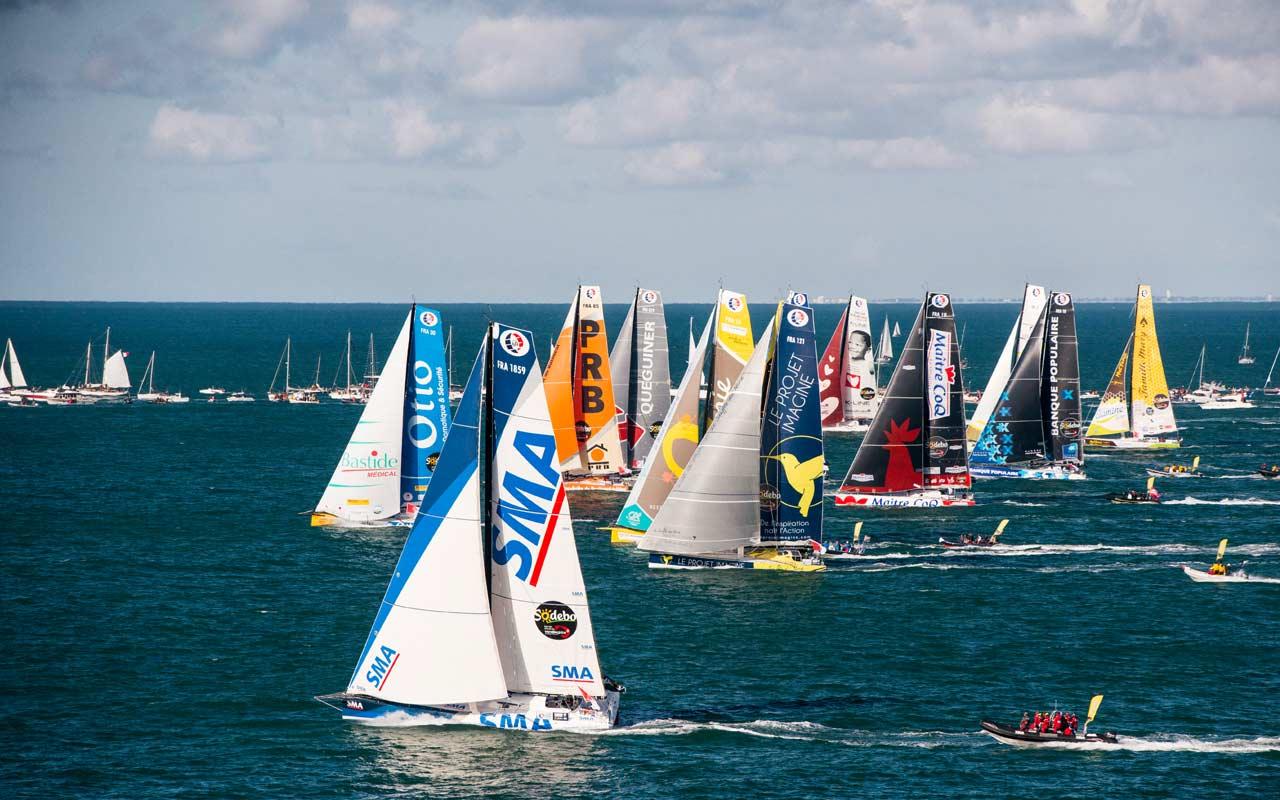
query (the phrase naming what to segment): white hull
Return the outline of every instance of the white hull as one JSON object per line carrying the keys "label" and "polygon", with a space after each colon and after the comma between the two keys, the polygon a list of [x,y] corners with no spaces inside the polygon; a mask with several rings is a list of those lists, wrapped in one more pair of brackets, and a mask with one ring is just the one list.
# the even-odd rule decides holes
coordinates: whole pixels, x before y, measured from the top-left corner
{"label": "white hull", "polygon": [[607,730],[616,724],[620,698],[618,691],[607,691],[605,698],[593,700],[592,705],[601,704],[604,708],[584,707],[580,698],[572,697],[580,707],[572,708],[547,707],[547,696],[516,693],[502,700],[447,706],[405,706],[359,696],[325,696],[316,699],[341,711],[344,720],[372,726],[399,727],[424,726],[464,726],[537,732],[566,731],[586,732]]}
{"label": "white hull", "polygon": [[1246,409],[1254,409],[1256,405],[1246,400],[1237,398],[1238,399],[1223,399],[1202,403],[1198,406],[1204,410],[1223,410]]}
{"label": "white hull", "polygon": [[828,426],[824,425],[822,429],[824,433],[862,433],[868,431],[870,426],[870,420],[864,420],[856,419],[854,420],[847,420]]}
{"label": "white hull", "polygon": [[1197,570],[1188,566],[1182,566],[1183,572],[1195,582],[1210,583],[1271,583],[1280,584],[1280,579],[1260,578],[1251,577],[1244,573],[1237,573],[1225,575],[1218,575],[1210,574],[1206,571]]}
{"label": "white hull", "polygon": [[564,483],[565,490],[569,492],[584,492],[588,491],[629,493],[633,487],[636,480],[635,474],[620,478],[616,478],[609,476],[590,476],[582,478],[565,478]]}
{"label": "white hull", "polygon": [[904,495],[878,495],[837,492],[832,501],[838,506],[852,506],[890,508],[924,508],[962,506],[973,506],[975,502],[972,496],[946,495],[936,491],[930,491]]}

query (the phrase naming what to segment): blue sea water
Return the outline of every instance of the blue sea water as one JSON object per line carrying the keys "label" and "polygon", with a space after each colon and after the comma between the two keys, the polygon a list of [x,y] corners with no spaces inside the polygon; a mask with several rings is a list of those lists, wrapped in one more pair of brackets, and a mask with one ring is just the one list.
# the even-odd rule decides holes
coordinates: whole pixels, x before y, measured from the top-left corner
{"label": "blue sea water", "polygon": [[[650,572],[636,550],[611,546],[597,527],[612,521],[621,497],[573,497],[571,502],[603,665],[627,686],[619,728],[607,735],[506,735],[488,731],[359,728],[310,698],[344,687],[403,540],[403,530],[312,530],[305,522],[360,411],[352,406],[206,403],[0,410],[0,593],[5,699],[0,739],[0,783],[5,797],[749,797],[1268,796],[1280,786],[1280,585],[1194,585],[1176,567],[1210,562],[1219,537],[1230,536],[1229,560],[1280,579],[1280,483],[1251,475],[1259,463],[1280,461],[1280,401],[1228,413],[1176,407],[1187,445],[1178,452],[1090,457],[1088,482],[983,481],[973,509],[868,511],[827,508],[827,535],[848,536],[859,518],[874,538],[873,558],[817,575]],[[157,385],[194,391],[210,383],[264,395],[287,335],[293,338],[295,383],[310,383],[321,355],[320,382],[330,382],[349,328],[362,366],[369,332],[384,355],[407,309],[400,305],[0,304],[0,337],[12,337],[30,382],[50,386],[78,374],[86,341],[110,325],[136,379],[152,349],[157,350]],[[1233,384],[1261,385],[1280,338],[1280,311],[1268,304],[1160,304],[1156,313],[1170,382],[1186,383],[1202,342],[1208,346],[1208,376]],[[1021,751],[977,733],[981,717],[1013,719],[1026,709],[1083,708],[1096,691],[1107,695],[1095,728],[1119,731],[1127,744],[1104,752]],[[487,317],[532,328],[542,354],[564,315],[561,306],[445,306],[459,373],[468,367]],[[1128,305],[1087,303],[1078,311],[1084,383],[1101,390],[1128,334]],[[959,305],[970,384],[980,387],[1017,311],[1013,305]],[[1197,454],[1210,478],[1160,482],[1170,502],[1157,508],[1110,506],[1102,494],[1144,484],[1144,464],[1186,462]],[[987,529],[1008,517],[1007,550],[967,554],[939,550],[937,537]],[[669,305],[673,373],[684,365],[687,319],[706,307]],[[853,457],[855,438],[832,438],[827,449],[835,481]],[[1235,364],[1245,321],[1252,321],[1256,366]],[[873,306],[876,330],[884,313],[907,328],[914,307]],[[840,309],[821,305],[817,328],[825,338]],[[610,305],[607,320],[614,330],[626,308]],[[753,308],[758,331],[771,309]]]}

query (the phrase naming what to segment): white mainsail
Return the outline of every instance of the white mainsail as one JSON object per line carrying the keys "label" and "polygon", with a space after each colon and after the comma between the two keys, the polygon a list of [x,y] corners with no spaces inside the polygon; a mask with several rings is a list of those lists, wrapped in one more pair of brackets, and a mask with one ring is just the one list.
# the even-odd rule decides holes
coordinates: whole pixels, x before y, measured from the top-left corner
{"label": "white mainsail", "polygon": [[27,384],[17,356],[16,351],[10,338],[7,342],[6,348],[8,364],[10,376],[9,383],[13,388],[26,388]]}
{"label": "white mainsail", "polygon": [[888,317],[886,315],[879,343],[877,355],[877,360],[881,363],[886,363],[893,359],[893,348],[891,339],[890,324]]}
{"label": "white mainsail", "polygon": [[871,348],[871,337],[869,307],[866,299],[856,296],[850,296],[845,334],[844,359],[841,375],[841,396],[844,420],[873,419],[881,401],[875,367],[875,357]]}
{"label": "white mainsail", "polygon": [[734,386],[648,530],[638,543],[641,550],[684,555],[722,553],[759,542],[760,516],[760,485],[761,397],[765,366],[769,353],[774,323],[771,319]]}
{"label": "white mainsail", "polygon": [[1043,286],[1026,284],[1020,313],[1012,328],[966,430],[966,436],[971,447],[977,442],[996,407],[1007,384],[1013,367],[1025,346],[1047,302],[1047,296]]}
{"label": "white mainsail", "polygon": [[[525,358],[532,345],[527,333],[493,323],[495,385],[501,376],[505,386],[492,388],[487,402],[493,403],[495,438],[489,472],[493,555],[491,573],[490,604],[506,682],[510,691],[564,694],[577,688],[597,698],[605,695],[570,513],[559,468],[554,434],[539,364],[534,356],[515,398],[509,397],[511,383],[517,380],[505,361],[504,349],[512,357]],[[573,628],[568,636],[553,639],[537,622],[543,615],[572,615]]]}
{"label": "white mainsail", "polygon": [[347,690],[405,704],[426,705],[465,703],[504,698],[508,693],[489,610],[481,518],[480,472],[478,465],[480,402],[486,352],[482,346],[431,481]]}
{"label": "white mainsail", "polygon": [[360,522],[387,519],[401,511],[400,484],[402,453],[402,421],[410,330],[412,311],[404,323],[376,384],[315,511],[331,514],[344,520]]}
{"label": "white mainsail", "polygon": [[131,385],[125,361],[125,355],[123,351],[118,350],[105,361],[103,373],[103,383],[108,387],[114,389],[128,389]]}

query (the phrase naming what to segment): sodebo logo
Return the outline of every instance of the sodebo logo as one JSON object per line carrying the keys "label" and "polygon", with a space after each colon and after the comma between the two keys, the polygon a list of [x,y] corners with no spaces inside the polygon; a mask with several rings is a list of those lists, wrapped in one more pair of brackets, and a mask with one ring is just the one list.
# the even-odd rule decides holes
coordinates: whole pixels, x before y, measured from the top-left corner
{"label": "sodebo logo", "polygon": [[500,343],[506,353],[512,356],[519,357],[528,353],[530,345],[528,338],[518,331],[513,330],[509,330],[500,337]]}

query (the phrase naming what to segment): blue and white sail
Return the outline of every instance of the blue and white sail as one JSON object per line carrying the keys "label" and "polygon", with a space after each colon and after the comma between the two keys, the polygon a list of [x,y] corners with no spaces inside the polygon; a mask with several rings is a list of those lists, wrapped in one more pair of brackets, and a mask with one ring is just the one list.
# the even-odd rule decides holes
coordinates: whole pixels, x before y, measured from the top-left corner
{"label": "blue and white sail", "polygon": [[450,423],[450,406],[448,400],[449,381],[445,345],[445,334],[439,311],[416,304],[413,309],[410,348],[406,363],[400,479],[401,505],[405,513],[414,514],[429,483],[436,462],[446,439]]}
{"label": "blue and white sail", "polygon": [[815,330],[812,309],[803,304],[804,294],[794,292],[788,302],[779,304],[769,362],[766,368],[761,428],[760,461],[760,543],[764,545],[790,544],[821,539],[824,467],[821,403]]}
{"label": "blue and white sail", "polygon": [[504,698],[509,693],[489,612],[482,533],[479,455],[482,389],[486,359],[482,346],[459,404],[454,434],[448,438],[349,684],[347,692],[407,705],[457,704]]}
{"label": "blue and white sail", "polygon": [[488,389],[492,418],[492,451],[489,475],[491,576],[490,605],[507,687],[513,692],[575,693],[578,689],[596,698],[605,695],[569,508],[560,471],[562,454],[557,454],[556,441],[531,333],[493,322],[491,329],[492,365]]}

